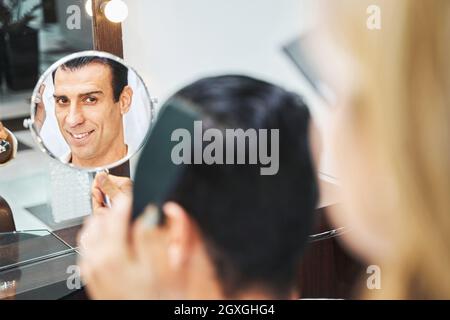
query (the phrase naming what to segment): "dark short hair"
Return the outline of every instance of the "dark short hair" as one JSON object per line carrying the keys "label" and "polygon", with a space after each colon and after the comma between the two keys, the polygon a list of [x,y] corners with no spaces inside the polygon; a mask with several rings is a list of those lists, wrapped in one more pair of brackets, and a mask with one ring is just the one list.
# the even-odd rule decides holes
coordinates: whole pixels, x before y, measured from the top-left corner
{"label": "dark short hair", "polygon": [[279,172],[274,175],[260,175],[260,165],[230,165],[212,164],[189,165],[167,199],[179,203],[198,225],[205,240],[208,253],[211,257],[225,294],[230,297],[242,290],[254,287],[261,287],[277,297],[287,298],[295,287],[302,254],[311,230],[314,212],[318,197],[318,188],[309,145],[308,132],[310,114],[301,97],[272,84],[244,76],[229,75],[202,79],[180,90],[174,97],[191,103],[197,107],[211,127],[232,128],[279,129]]}
{"label": "dark short hair", "polygon": [[[92,63],[99,63],[109,67],[111,71],[112,79],[113,98],[116,103],[119,99],[124,87],[128,85],[128,68],[122,64],[118,62],[111,59],[102,57],[94,56],[85,56],[83,57],[75,58],[68,61],[58,67],[64,70],[74,70],[79,69],[83,67]],[[54,82],[57,68],[52,72],[53,82]]]}

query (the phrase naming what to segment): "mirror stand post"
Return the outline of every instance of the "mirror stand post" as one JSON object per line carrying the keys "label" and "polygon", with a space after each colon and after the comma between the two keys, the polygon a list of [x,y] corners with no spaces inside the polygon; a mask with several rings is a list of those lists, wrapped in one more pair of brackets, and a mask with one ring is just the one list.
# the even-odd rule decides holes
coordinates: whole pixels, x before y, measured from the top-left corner
{"label": "mirror stand post", "polygon": [[94,50],[104,51],[115,55],[123,59],[123,53],[122,32],[121,23],[113,23],[108,20],[102,12],[101,8],[103,3],[107,2],[109,0],[92,0],[92,7],[93,17],[92,21],[93,27],[93,44]]}
{"label": "mirror stand post", "polygon": [[109,173],[116,176],[125,177],[130,177],[130,163],[131,162],[127,161],[122,164],[114,168],[109,169]]}

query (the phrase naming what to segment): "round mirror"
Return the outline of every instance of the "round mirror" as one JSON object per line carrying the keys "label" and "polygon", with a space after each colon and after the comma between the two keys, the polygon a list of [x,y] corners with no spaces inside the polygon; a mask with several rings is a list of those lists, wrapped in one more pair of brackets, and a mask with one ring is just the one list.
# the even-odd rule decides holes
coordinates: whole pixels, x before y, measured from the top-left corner
{"label": "round mirror", "polygon": [[43,151],[52,157],[70,166],[88,171],[97,171],[114,168],[124,163],[143,146],[154,118],[155,110],[154,105],[155,101],[150,95],[142,79],[135,70],[126,65],[123,60],[109,53],[94,51],[85,51],[66,56],[55,63],[42,75],[34,89],[31,101],[31,122],[29,126],[33,136]]}

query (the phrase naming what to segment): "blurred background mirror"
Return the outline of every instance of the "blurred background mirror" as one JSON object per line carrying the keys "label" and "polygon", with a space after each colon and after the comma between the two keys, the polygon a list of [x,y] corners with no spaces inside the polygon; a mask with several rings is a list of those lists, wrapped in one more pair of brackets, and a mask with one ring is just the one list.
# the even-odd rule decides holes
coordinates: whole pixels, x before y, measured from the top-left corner
{"label": "blurred background mirror", "polygon": [[[92,49],[92,18],[85,10],[84,0],[1,0],[0,5],[0,54],[1,58],[0,72],[1,96],[5,101],[7,96],[17,96],[20,91],[31,92],[40,74],[56,61],[67,54],[84,50]],[[6,112],[3,108],[2,115]]]}

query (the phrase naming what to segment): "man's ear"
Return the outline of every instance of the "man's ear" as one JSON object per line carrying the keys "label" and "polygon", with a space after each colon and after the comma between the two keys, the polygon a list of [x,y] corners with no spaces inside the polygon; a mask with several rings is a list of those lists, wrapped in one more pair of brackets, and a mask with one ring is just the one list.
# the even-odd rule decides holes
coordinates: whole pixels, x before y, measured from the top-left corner
{"label": "man's ear", "polygon": [[122,115],[126,114],[129,110],[132,102],[133,92],[132,88],[128,85],[124,87],[119,98],[120,108],[121,113]]}
{"label": "man's ear", "polygon": [[187,262],[199,238],[198,235],[198,230],[195,224],[183,207],[174,202],[168,202],[164,204],[163,209],[166,220],[166,232],[168,232],[168,262],[170,267],[174,270],[182,268]]}

